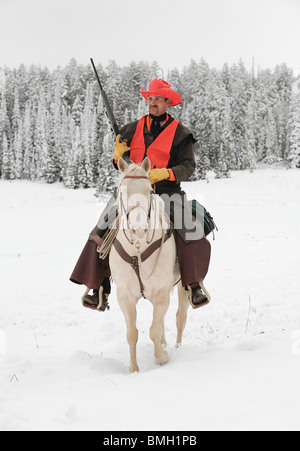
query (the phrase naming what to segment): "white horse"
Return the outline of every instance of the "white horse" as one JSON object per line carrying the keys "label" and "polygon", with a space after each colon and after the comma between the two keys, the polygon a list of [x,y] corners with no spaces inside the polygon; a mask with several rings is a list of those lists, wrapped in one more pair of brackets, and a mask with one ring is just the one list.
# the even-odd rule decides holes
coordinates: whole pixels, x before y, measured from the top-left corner
{"label": "white horse", "polygon": [[149,300],[153,305],[153,320],[150,330],[150,337],[154,343],[156,360],[159,365],[168,362],[168,354],[163,347],[166,343],[164,328],[164,319],[170,303],[170,294],[175,284],[178,283],[179,306],[177,313],[177,347],[181,344],[183,331],[186,325],[187,313],[190,304],[189,295],[178,281],[180,278],[179,267],[176,261],[176,244],[167,219],[164,212],[164,201],[157,195],[153,194],[150,182],[147,174],[151,167],[151,161],[147,157],[140,166],[133,164],[128,166],[122,157],[117,164],[122,174],[119,186],[118,203],[119,215],[119,230],[110,252],[109,262],[112,276],[117,288],[117,297],[127,325],[127,338],[130,349],[130,372],[139,372],[136,354],[136,347],[138,339],[138,331],[136,325],[137,312],[136,307],[139,300],[143,297]]}

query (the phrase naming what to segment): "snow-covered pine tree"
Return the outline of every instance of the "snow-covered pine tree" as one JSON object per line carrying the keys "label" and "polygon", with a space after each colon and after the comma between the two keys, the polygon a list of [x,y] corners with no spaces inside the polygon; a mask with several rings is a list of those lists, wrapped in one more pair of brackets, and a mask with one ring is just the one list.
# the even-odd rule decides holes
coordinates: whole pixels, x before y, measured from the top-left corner
{"label": "snow-covered pine tree", "polygon": [[99,176],[98,180],[96,184],[96,196],[99,197],[103,193],[112,193],[116,187],[117,177],[117,172],[113,165],[112,157],[114,150],[114,139],[111,133],[108,128],[103,140],[103,147],[100,162]]}
{"label": "snow-covered pine tree", "polygon": [[10,180],[14,178],[13,168],[12,153],[9,147],[8,141],[6,135],[4,131],[2,138],[2,178],[6,180]]}
{"label": "snow-covered pine tree", "polygon": [[278,156],[279,153],[277,137],[277,133],[276,124],[273,112],[273,109],[269,106],[268,110],[265,123],[266,132],[265,151],[265,158],[268,158],[274,156]]}
{"label": "snow-covered pine tree", "polygon": [[78,126],[80,125],[82,110],[83,112],[83,107],[79,95],[77,95],[75,99],[74,103],[71,109],[71,115],[75,122],[75,125]]}
{"label": "snow-covered pine tree", "polygon": [[21,121],[20,103],[19,100],[19,93],[17,88],[15,88],[14,95],[14,102],[13,113],[11,122],[12,126],[12,135],[14,136],[17,131],[18,131],[19,125]]}
{"label": "snow-covered pine tree", "polygon": [[14,177],[17,179],[22,179],[23,177],[23,171],[24,149],[24,133],[23,122],[24,121],[20,120],[18,128],[15,134],[13,145],[15,158],[14,173]]}
{"label": "snow-covered pine tree", "polygon": [[[3,145],[7,142],[8,147],[10,145],[10,141],[9,137],[11,136],[11,130],[10,123],[8,115],[7,106],[6,100],[5,85],[4,84],[6,79],[4,77],[1,83],[5,86],[2,87],[2,92],[0,95],[0,177],[2,174],[2,168],[3,154],[4,150]],[[4,136],[5,134],[5,138],[4,140]]]}
{"label": "snow-covered pine tree", "polygon": [[84,170],[84,172],[82,167],[82,175],[85,171],[86,176],[84,181],[80,182],[86,187],[93,187],[94,181],[93,160],[95,156],[96,140],[96,124],[95,120],[93,100],[94,96],[93,89],[93,85],[88,83],[86,90],[85,102],[83,112],[81,118],[81,139],[83,154],[81,160]]}
{"label": "snow-covered pine tree", "polygon": [[78,102],[84,102],[84,95],[86,83],[86,70],[84,66],[78,64],[75,58],[72,58],[69,63],[63,71],[66,90],[65,100],[71,108],[73,107],[75,100],[78,96]]}
{"label": "snow-covered pine tree", "polygon": [[70,131],[72,139],[71,147],[68,150],[66,156],[66,165],[67,165],[65,173],[64,182],[65,186],[72,189],[77,189],[80,185],[78,174],[79,170],[79,162],[80,154],[82,150],[81,148],[80,127],[75,125],[75,121],[70,116]]}
{"label": "snow-covered pine tree", "polygon": [[245,129],[245,120],[247,112],[247,107],[250,95],[251,78],[250,74],[246,71],[245,66],[241,60],[237,65],[235,63],[230,70],[229,87],[229,93],[231,112],[231,122],[234,144],[236,152],[235,159],[235,165],[234,169],[245,169],[246,165],[246,154]]}
{"label": "snow-covered pine tree", "polygon": [[48,152],[48,148],[46,126],[46,120],[45,95],[43,90],[41,87],[40,91],[37,112],[34,131],[34,137],[35,155],[34,153],[36,173],[35,174],[36,178],[41,179],[47,176],[45,169],[46,169],[49,157]]}
{"label": "snow-covered pine tree", "polygon": [[125,106],[124,102],[120,101],[120,99],[124,98],[124,92],[122,88],[122,72],[119,67],[114,61],[110,61],[107,67],[106,66],[107,80],[103,86],[107,95],[109,101],[114,113],[117,122],[119,125],[122,121],[122,119],[124,112]]}
{"label": "snow-covered pine tree", "polygon": [[[230,171],[234,165],[235,152],[234,143],[231,120],[230,101],[226,95],[223,100],[224,103],[223,116],[221,119],[221,133],[220,138],[218,159],[216,163],[216,167],[214,169],[216,174],[216,178],[224,177],[229,178],[230,176]],[[223,85],[224,89],[226,87]]]}
{"label": "snow-covered pine tree", "polygon": [[278,95],[274,113],[277,125],[278,145],[278,156],[284,159],[287,159],[288,141],[287,143],[288,135],[289,107],[290,107],[292,96],[292,87],[294,79],[292,70],[288,68],[286,64],[282,64],[276,66],[274,73],[277,90]]}
{"label": "snow-covered pine tree", "polygon": [[[137,109],[139,98],[139,91],[145,86],[142,86],[143,80],[144,75],[140,68],[140,64],[134,63],[136,62],[131,62],[128,67],[122,68],[122,84],[120,92],[119,102],[121,107],[121,110],[125,115],[125,111],[133,111]],[[123,118],[122,125],[128,123]],[[146,73],[149,72],[149,65]]]}
{"label": "snow-covered pine tree", "polygon": [[[180,75],[178,68],[175,68],[170,71],[169,72],[167,78],[168,82],[172,85],[172,89],[173,89],[180,93],[183,93],[184,91],[183,87],[181,82]],[[181,120],[182,114],[183,114],[184,104],[184,98],[182,103],[174,107],[172,107],[171,115],[177,120]]]}
{"label": "snow-covered pine tree", "polygon": [[291,106],[289,121],[289,131],[288,135],[289,151],[288,159],[290,163],[291,167],[295,167],[300,168],[300,77],[294,82],[293,91],[293,98]]}
{"label": "snow-covered pine tree", "polygon": [[23,178],[27,180],[34,180],[35,178],[34,156],[33,147],[33,138],[32,115],[32,110],[31,101],[27,101],[25,106],[23,135],[24,139],[24,148],[23,171]]}
{"label": "snow-covered pine tree", "polygon": [[257,159],[255,141],[254,129],[253,129],[251,121],[251,116],[248,117],[250,118],[246,117],[249,122],[249,126],[248,127],[246,123],[246,134],[245,138],[246,150],[245,160],[246,168],[249,168],[251,172],[253,172],[256,166]]}
{"label": "snow-covered pine tree", "polygon": [[72,137],[70,127],[70,120],[71,116],[68,114],[68,110],[67,106],[63,105],[62,108],[62,112],[61,135],[61,145],[63,150],[63,154],[62,167],[60,175],[60,181],[64,181],[66,174],[69,152],[72,146]]}
{"label": "snow-covered pine tree", "polygon": [[47,169],[45,179],[48,183],[53,183],[57,181],[62,181],[63,164],[65,159],[65,150],[62,146],[62,116],[63,100],[65,95],[63,88],[65,83],[63,74],[57,70],[54,74],[54,78],[53,89],[54,89],[52,101],[50,105],[48,119],[48,154]]}
{"label": "snow-covered pine tree", "polygon": [[[185,97],[190,100],[182,114],[182,119],[184,123],[192,132],[197,141],[197,148],[199,164],[197,166],[197,170],[200,178],[205,176],[207,167],[205,162],[209,161],[209,166],[211,163],[211,132],[210,109],[209,100],[210,92],[209,87],[211,76],[207,63],[202,59],[198,66],[195,61],[191,61],[190,67],[184,70],[184,79],[186,80],[185,89]],[[188,78],[190,81],[190,86],[188,83]]]}
{"label": "snow-covered pine tree", "polygon": [[255,95],[255,90],[253,86],[251,88],[251,96],[247,106],[247,110],[245,120],[245,134],[246,154],[245,156],[246,166],[252,172],[256,166],[257,160],[257,131],[258,127],[256,106]]}
{"label": "snow-covered pine tree", "polygon": [[[211,167],[215,172],[217,178],[224,177],[229,177],[231,167],[232,167],[234,155],[230,155],[233,148],[231,144],[232,139],[232,131],[230,122],[231,118],[230,113],[230,103],[221,75],[215,70],[213,70],[208,85],[208,105],[210,105],[209,114],[210,132],[210,152],[209,152]],[[230,129],[231,134],[228,133]]]}

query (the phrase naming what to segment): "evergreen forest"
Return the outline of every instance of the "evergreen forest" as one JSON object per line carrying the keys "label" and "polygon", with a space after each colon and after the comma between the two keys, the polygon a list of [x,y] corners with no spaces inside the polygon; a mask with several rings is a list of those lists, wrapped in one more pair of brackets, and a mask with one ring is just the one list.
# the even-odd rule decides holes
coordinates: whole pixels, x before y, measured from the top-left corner
{"label": "evergreen forest", "polygon": [[[192,180],[204,179],[208,171],[213,171],[216,177],[230,177],[230,171],[248,169],[252,170],[261,162],[283,162],[289,167],[300,167],[300,99],[299,80],[293,75],[293,71],[284,64],[265,70],[247,71],[242,61],[229,67],[226,63],[220,71],[211,67],[202,59],[198,62],[193,60],[181,70],[174,69],[165,74],[157,63],[133,62],[122,68],[112,61],[105,67],[97,65],[98,72],[120,128],[147,113],[147,104],[140,94],[142,87],[147,89],[152,78],[164,78],[182,95],[183,103],[170,109],[170,114],[190,129],[198,141],[194,146],[198,165]],[[117,173],[112,163],[114,137],[107,119],[96,79],[90,64],[82,65],[73,58],[65,68],[59,67],[52,71],[35,65],[28,67],[21,65],[18,69],[0,68],[0,178],[7,180],[43,180],[48,183],[61,182],[70,189],[96,187],[98,193],[112,191],[117,179]]]}

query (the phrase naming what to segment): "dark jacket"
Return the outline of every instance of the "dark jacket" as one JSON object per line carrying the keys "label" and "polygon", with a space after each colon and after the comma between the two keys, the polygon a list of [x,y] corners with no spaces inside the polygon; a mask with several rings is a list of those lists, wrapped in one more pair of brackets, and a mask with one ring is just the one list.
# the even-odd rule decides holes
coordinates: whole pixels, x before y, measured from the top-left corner
{"label": "dark jacket", "polygon": [[[186,181],[193,175],[195,168],[195,159],[193,145],[195,140],[191,132],[179,122],[174,138],[170,154],[170,159],[167,167],[173,170],[176,179],[175,183],[168,180],[161,181],[156,184],[156,194],[171,193],[181,193],[181,188],[180,184],[182,181]],[[145,143],[145,157],[147,154],[147,148],[151,145],[154,140],[174,119],[170,116],[168,122],[161,127],[158,133],[154,137],[152,134],[147,128],[145,123],[144,131]],[[120,131],[123,139],[127,139],[127,144],[130,148],[130,143],[135,133],[138,121],[135,121],[124,126]],[[130,151],[127,155],[130,157]]]}

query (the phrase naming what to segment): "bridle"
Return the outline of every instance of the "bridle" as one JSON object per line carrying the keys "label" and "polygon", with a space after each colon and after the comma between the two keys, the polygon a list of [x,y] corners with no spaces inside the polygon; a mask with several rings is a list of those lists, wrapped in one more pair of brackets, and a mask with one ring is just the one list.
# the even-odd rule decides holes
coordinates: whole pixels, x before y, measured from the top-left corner
{"label": "bridle", "polygon": [[[144,289],[145,291],[144,285],[142,281],[141,274],[141,266],[142,262],[146,261],[153,253],[159,249],[161,253],[161,251],[164,244],[172,235],[173,230],[171,226],[166,232],[164,237],[161,238],[152,243],[154,237],[155,229],[154,227],[153,235],[151,241],[147,236],[147,244],[150,244],[146,250],[142,254],[139,246],[141,246],[139,241],[135,242],[135,246],[138,252],[138,256],[130,256],[125,250],[120,242],[116,238],[113,243],[113,245],[119,255],[125,262],[129,263],[135,272],[139,282],[140,288],[140,292],[143,298],[145,298]],[[126,211],[124,203],[122,197],[121,191],[119,191],[121,205],[121,209],[125,208],[124,209],[127,216],[127,223],[130,212],[135,208],[137,208],[141,206],[139,205],[133,206],[130,211]],[[151,213],[153,206],[153,200],[154,192],[150,190],[150,206],[148,214],[148,224],[150,223]],[[143,179],[148,180],[150,179],[146,176],[127,175],[122,179]],[[129,240],[124,230],[125,237],[126,237],[130,244],[134,244],[133,239]],[[156,267],[156,262],[150,275],[147,279],[151,277]],[[157,260],[158,260],[160,253],[158,253]]]}
{"label": "bridle", "polygon": [[[125,208],[124,202],[123,200],[122,193],[119,189],[120,202],[121,208],[121,215],[123,212],[126,217],[128,229],[131,230],[129,220],[129,216],[132,211],[137,208],[142,208],[145,212],[147,214],[148,230],[148,235],[146,240],[147,244],[151,243],[153,239],[155,231],[154,227],[152,238],[150,240],[149,234],[150,230],[151,214],[153,207],[153,195],[154,193],[152,189],[149,193],[150,195],[150,204],[148,212],[141,206],[139,201],[138,200],[137,204],[132,206],[129,210]],[[133,175],[126,175],[123,179],[122,181],[126,179],[144,179],[149,181],[149,180],[148,176],[142,175],[143,176]],[[133,238],[131,232],[131,239],[128,238],[124,228],[123,230],[124,234],[127,240],[130,244],[134,244]],[[120,187],[122,184],[121,182]]]}
{"label": "bridle", "polygon": [[128,175],[124,177],[123,180],[126,179],[144,179],[149,180],[148,176],[132,176]]}

